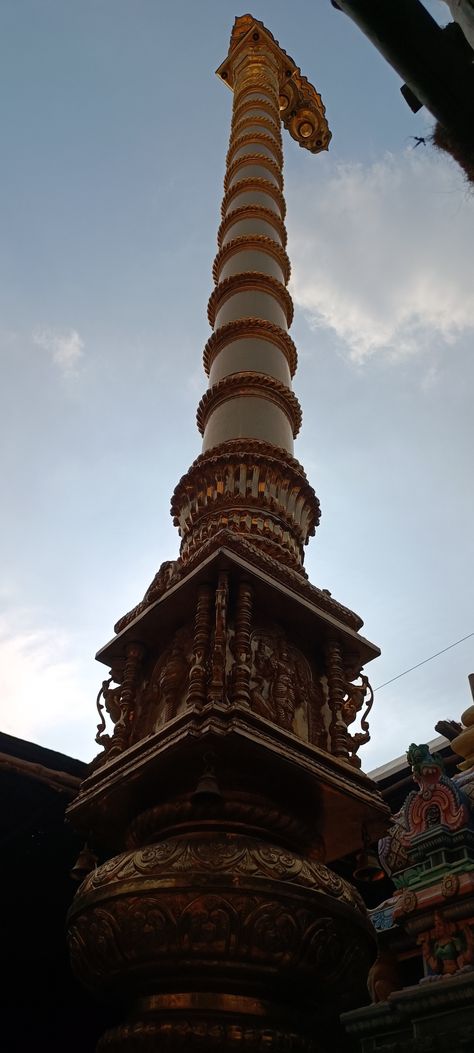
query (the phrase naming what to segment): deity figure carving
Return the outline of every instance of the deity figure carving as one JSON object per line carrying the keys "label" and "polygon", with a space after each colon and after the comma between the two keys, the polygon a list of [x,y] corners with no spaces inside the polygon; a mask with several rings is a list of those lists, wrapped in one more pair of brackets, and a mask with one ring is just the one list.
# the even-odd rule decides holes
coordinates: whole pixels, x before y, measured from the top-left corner
{"label": "deity figure carving", "polygon": [[370,740],[369,724],[367,718],[371,710],[374,699],[374,694],[367,676],[360,675],[361,684],[347,683],[346,688],[346,694],[342,704],[341,715],[346,728],[353,724],[364,706],[366,707],[360,721],[361,731],[350,734],[346,729],[344,737],[351,764],[360,768],[361,762],[357,755],[358,749]]}
{"label": "deity figure carving", "polygon": [[474,960],[474,934],[470,925],[466,923],[462,924],[454,923],[446,919],[441,912],[436,911],[434,915],[434,926],[432,930],[421,934],[417,942],[421,947],[426,970],[428,976],[446,976],[451,975],[473,964]]}
{"label": "deity figure carving", "polygon": [[321,688],[313,676],[308,661],[302,656],[297,656],[295,660],[295,675],[296,709],[308,706],[308,728],[310,741],[321,747],[327,747],[327,731],[324,723],[323,712],[323,700]]}
{"label": "deity figure carving", "polygon": [[276,660],[276,673],[272,688],[272,697],[276,720],[279,725],[289,730],[293,730],[293,721],[296,705],[295,676],[295,666],[284,639],[282,639],[279,644]]}
{"label": "deity figure carving", "polygon": [[192,639],[190,627],[185,627],[176,633],[170,644],[161,655],[149,673],[147,681],[143,683],[140,693],[139,711],[136,718],[134,736],[137,740],[152,732],[175,717],[185,699],[188,684],[191,659]]}
{"label": "deity figure carving", "polygon": [[270,642],[260,635],[257,639],[256,648],[253,655],[252,676],[253,688],[251,692],[251,700],[252,708],[260,715],[268,719],[274,719],[271,694],[271,686],[274,680],[276,671],[276,664]]}
{"label": "deity figure carving", "polygon": [[317,744],[327,737],[322,716],[323,694],[318,688],[309,663],[303,654],[287,640],[280,630],[268,631],[257,630],[252,634],[251,653],[250,703],[253,710],[281,727]]}
{"label": "deity figure carving", "polygon": [[179,640],[175,640],[168,658],[161,670],[158,681],[162,708],[165,723],[172,719],[176,713],[182,691],[186,681],[188,670],[188,663]]}

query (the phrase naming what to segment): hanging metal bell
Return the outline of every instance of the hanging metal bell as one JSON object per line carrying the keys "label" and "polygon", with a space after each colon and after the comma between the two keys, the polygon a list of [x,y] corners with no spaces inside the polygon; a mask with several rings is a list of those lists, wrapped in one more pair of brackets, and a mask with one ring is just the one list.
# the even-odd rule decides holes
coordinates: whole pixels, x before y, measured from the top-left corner
{"label": "hanging metal bell", "polygon": [[383,879],[386,875],[380,864],[379,860],[375,852],[369,849],[364,848],[358,855],[356,861],[356,867],[353,872],[353,876],[355,880],[368,883],[372,883]]}
{"label": "hanging metal bell", "polygon": [[222,802],[223,798],[215,773],[213,765],[208,764],[204,770],[191,797],[194,804],[217,804]]}
{"label": "hanging metal bell", "polygon": [[70,873],[71,879],[79,883],[83,881],[87,874],[97,867],[98,858],[88,845],[84,844],[74,865]]}

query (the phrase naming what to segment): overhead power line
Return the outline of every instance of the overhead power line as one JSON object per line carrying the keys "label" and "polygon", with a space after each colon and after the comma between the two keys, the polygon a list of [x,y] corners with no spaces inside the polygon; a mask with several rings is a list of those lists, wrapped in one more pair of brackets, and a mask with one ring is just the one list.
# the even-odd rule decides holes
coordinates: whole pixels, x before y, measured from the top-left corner
{"label": "overhead power line", "polygon": [[474,632],[471,633],[458,640],[436,653],[404,671],[375,688],[373,689],[378,691],[416,669],[424,665],[470,638],[474,636]]}

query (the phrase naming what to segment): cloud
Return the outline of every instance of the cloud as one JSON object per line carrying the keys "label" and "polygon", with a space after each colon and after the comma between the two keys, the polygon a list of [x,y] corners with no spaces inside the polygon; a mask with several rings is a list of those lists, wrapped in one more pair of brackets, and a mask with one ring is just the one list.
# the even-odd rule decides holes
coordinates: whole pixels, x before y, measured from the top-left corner
{"label": "cloud", "polygon": [[64,376],[72,376],[76,374],[79,362],[84,352],[84,343],[76,329],[57,331],[50,328],[37,328],[32,336],[35,344],[46,351]]}
{"label": "cloud", "polygon": [[474,199],[467,196],[459,175],[451,162],[427,150],[420,156],[421,147],[398,156],[388,155],[372,165],[338,165],[328,178],[291,202],[289,230],[293,267],[292,298],[306,311],[311,327],[329,327],[343,343],[353,361],[361,362],[379,351],[399,356],[427,349],[434,338],[447,346],[462,333],[474,327],[474,284],[472,280],[472,225],[474,217]]}
{"label": "cloud", "polygon": [[76,747],[81,744],[82,722],[88,725],[90,735],[89,756],[93,753],[92,744],[94,721],[93,703],[81,683],[76,664],[69,656],[69,643],[65,636],[52,628],[35,628],[28,615],[17,616],[9,627],[5,619],[0,619],[0,726],[3,732],[38,742],[56,749],[64,749],[73,738]]}

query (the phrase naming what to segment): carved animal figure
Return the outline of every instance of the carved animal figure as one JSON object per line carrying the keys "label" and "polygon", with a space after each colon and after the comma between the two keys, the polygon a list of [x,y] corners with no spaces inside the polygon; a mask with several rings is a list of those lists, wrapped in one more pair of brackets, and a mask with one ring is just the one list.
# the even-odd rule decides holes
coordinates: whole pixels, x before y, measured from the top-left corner
{"label": "carved animal figure", "polygon": [[100,719],[97,729],[95,741],[106,750],[111,747],[112,737],[106,731],[106,723],[104,715],[104,707],[114,725],[118,723],[121,717],[120,697],[122,689],[120,685],[113,688],[109,687],[112,681],[112,677],[103,682],[97,697],[96,704]]}
{"label": "carved animal figure", "polygon": [[402,986],[402,980],[396,957],[391,951],[385,949],[380,951],[375,961],[369,971],[367,985],[372,1002],[375,1003],[386,1001],[390,994],[394,991],[400,990]]}

